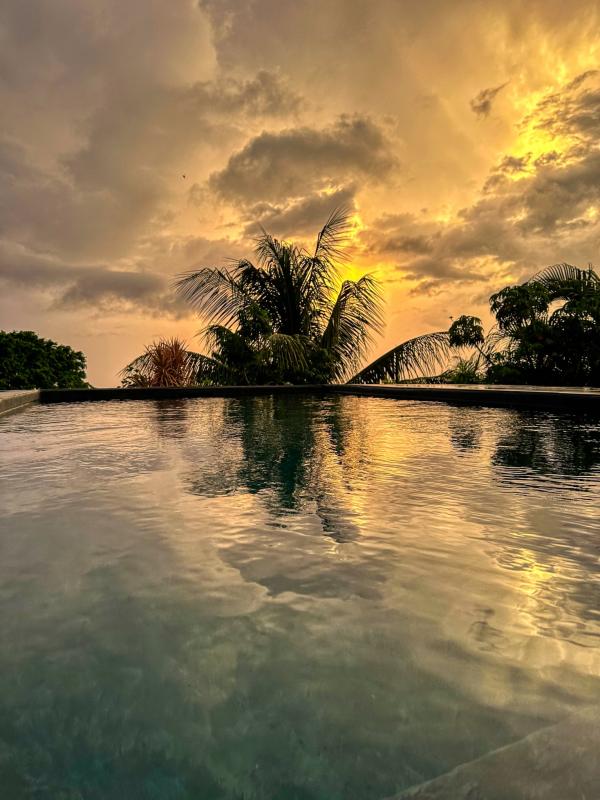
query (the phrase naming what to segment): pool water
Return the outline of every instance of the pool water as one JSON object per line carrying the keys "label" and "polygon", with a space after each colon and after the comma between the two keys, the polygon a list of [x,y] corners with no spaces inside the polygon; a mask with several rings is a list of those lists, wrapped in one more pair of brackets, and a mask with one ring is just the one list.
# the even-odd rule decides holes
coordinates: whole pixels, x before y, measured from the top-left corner
{"label": "pool water", "polygon": [[8,800],[136,800],[382,800],[597,702],[600,695],[600,421],[592,418],[367,398],[262,397],[38,406],[0,420],[0,795]]}

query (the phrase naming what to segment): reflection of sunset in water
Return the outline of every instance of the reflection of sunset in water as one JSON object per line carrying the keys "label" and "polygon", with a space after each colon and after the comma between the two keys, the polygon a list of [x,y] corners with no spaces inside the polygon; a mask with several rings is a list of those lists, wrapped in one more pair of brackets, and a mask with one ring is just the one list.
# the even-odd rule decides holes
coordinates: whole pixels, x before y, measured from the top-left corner
{"label": "reflection of sunset in water", "polygon": [[[2,422],[2,565],[0,583],[4,637],[0,652],[0,685],[9,702],[3,718],[11,774],[22,774],[34,741],[33,769],[50,781],[55,762],[76,790],[98,776],[82,775],[70,744],[76,737],[91,763],[123,764],[140,782],[177,778],[207,798],[213,785],[227,786],[226,798],[308,797],[312,800],[378,800],[511,742],[597,701],[600,686],[600,632],[596,532],[600,493],[600,425],[596,419],[367,398],[280,397],[41,406]],[[24,719],[25,739],[9,720]]]}

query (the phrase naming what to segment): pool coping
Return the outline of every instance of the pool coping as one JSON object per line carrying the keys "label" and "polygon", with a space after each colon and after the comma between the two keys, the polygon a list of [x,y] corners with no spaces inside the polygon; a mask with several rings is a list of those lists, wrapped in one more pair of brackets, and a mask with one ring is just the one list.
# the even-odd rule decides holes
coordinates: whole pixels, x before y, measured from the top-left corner
{"label": "pool coping", "polygon": [[86,402],[116,400],[157,400],[208,397],[239,397],[277,395],[309,395],[321,397],[335,395],[367,396],[407,400],[429,401],[472,406],[513,407],[577,411],[582,410],[600,412],[600,389],[591,388],[467,385],[425,385],[419,384],[399,385],[319,384],[311,385],[212,386],[205,387],[137,388],[45,389],[39,390],[39,402],[44,403]]}
{"label": "pool coping", "polygon": [[33,390],[16,390],[0,391],[0,416],[17,411],[39,401],[40,397],[40,390],[35,389]]}

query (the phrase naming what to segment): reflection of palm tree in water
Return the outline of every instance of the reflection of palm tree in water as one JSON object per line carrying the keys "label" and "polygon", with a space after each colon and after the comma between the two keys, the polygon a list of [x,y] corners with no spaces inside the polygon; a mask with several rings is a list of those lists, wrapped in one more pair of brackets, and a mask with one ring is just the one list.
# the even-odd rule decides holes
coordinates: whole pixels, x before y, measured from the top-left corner
{"label": "reflection of palm tree in water", "polygon": [[227,451],[212,464],[199,464],[187,481],[190,491],[197,494],[229,494],[241,489],[259,495],[275,518],[300,511],[310,512],[312,506],[321,520],[325,533],[340,542],[356,538],[359,529],[352,518],[351,501],[353,481],[358,475],[352,465],[363,462],[368,448],[368,439],[363,421],[344,412],[345,398],[334,398],[328,401],[308,397],[299,401],[297,397],[269,396],[225,402],[220,428],[216,433],[217,441],[227,432],[229,440]]}
{"label": "reflection of palm tree in water", "polygon": [[[492,459],[493,466],[527,468],[541,475],[584,476],[595,468],[600,462],[600,427],[598,418],[589,417],[584,415],[572,415],[563,414],[558,416],[536,412],[511,412],[508,429],[498,440],[495,453]],[[521,472],[503,473],[503,480],[519,479]],[[585,484],[573,483],[571,488],[584,488]]]}
{"label": "reflection of palm tree in water", "polygon": [[[541,475],[584,476],[600,463],[600,418],[587,415],[553,414],[536,411],[517,411],[503,410],[501,419],[485,419],[489,409],[460,407],[451,409],[449,419],[449,431],[451,441],[458,454],[481,449],[484,431],[493,433],[496,426],[500,432],[493,445],[491,464],[496,467],[525,468]],[[503,482],[520,481],[524,475],[523,470],[509,470],[497,473]],[[572,488],[578,488],[578,484],[572,484]]]}
{"label": "reflection of palm tree in water", "polygon": [[154,402],[154,419],[159,437],[182,439],[188,434],[189,426],[188,414],[189,410],[189,401],[184,398],[176,398],[165,401],[159,400]]}
{"label": "reflection of palm tree in water", "polygon": [[483,423],[481,419],[481,412],[486,410],[481,408],[455,407],[450,408],[449,425],[449,431],[452,444],[459,454],[480,449],[483,430]]}

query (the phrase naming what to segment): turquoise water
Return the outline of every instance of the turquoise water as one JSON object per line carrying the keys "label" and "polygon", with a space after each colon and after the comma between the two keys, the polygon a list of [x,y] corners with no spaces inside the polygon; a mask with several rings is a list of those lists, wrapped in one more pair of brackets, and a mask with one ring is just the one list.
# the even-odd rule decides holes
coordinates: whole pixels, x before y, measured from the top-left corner
{"label": "turquoise water", "polygon": [[136,800],[380,800],[560,719],[600,698],[600,425],[597,420],[512,411],[348,397],[327,399],[263,398],[38,406],[0,421],[0,796],[9,800]]}

